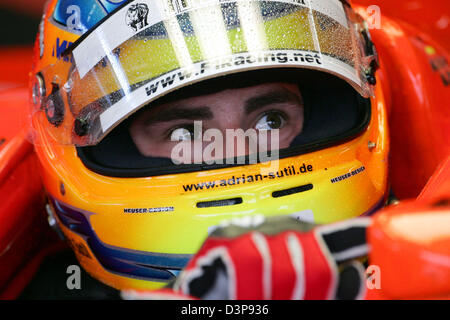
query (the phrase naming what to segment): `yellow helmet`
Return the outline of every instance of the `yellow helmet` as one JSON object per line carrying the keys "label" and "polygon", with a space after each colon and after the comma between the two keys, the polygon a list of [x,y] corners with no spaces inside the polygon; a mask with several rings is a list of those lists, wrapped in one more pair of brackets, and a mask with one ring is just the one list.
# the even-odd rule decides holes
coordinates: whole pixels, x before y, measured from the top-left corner
{"label": "yellow helmet", "polygon": [[[386,197],[388,142],[384,99],[380,85],[375,85],[376,54],[365,24],[346,2],[335,0],[149,0],[127,1],[51,0],[47,5],[36,44],[31,90],[32,94],[31,113],[33,136],[53,214],[84,268],[94,277],[115,288],[151,289],[160,287],[176,276],[214,228],[226,221],[236,219],[250,223],[256,218],[290,214],[301,220],[323,224],[370,213],[383,205]],[[298,85],[305,111],[302,131],[275,157],[250,161],[226,163],[174,163],[173,159],[141,154],[130,135],[130,123],[145,110],[162,110],[169,101],[269,82],[286,82]]]}

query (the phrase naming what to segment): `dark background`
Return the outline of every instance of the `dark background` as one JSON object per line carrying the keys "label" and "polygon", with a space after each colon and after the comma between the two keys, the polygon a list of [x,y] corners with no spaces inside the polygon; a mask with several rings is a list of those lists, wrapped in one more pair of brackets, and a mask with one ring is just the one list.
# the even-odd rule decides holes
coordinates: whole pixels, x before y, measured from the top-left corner
{"label": "dark background", "polygon": [[39,16],[25,13],[18,12],[8,8],[0,8],[0,46],[26,45],[30,45],[34,43],[40,21]]}

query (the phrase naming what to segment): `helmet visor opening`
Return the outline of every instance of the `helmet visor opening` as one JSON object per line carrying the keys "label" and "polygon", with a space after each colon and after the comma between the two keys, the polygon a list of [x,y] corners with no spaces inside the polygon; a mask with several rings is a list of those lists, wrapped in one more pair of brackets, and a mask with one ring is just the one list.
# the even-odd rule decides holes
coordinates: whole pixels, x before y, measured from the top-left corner
{"label": "helmet visor opening", "polygon": [[[131,129],[134,123],[155,109],[162,106],[179,106],[178,102],[188,101],[206,96],[215,97],[215,93],[222,94],[234,101],[246,99],[229,96],[237,92],[253,92],[245,89],[258,88],[262,85],[284,83],[297,87],[300,94],[301,117],[286,119],[293,128],[301,128],[298,132],[294,130],[288,135],[282,133],[285,127],[280,129],[279,139],[289,139],[278,143],[279,149],[264,154],[272,160],[276,157],[280,159],[314,151],[342,143],[359,135],[367,127],[370,117],[370,101],[361,97],[348,83],[330,74],[311,70],[290,70],[280,69],[269,72],[262,70],[219,78],[210,82],[193,85],[163,98],[157,105],[151,104],[128,119],[115,129],[97,145],[77,148],[79,157],[88,168],[103,175],[121,177],[141,177],[216,169],[231,166],[264,162],[264,157],[257,153],[253,154],[247,150],[243,157],[226,158],[225,150],[219,158],[207,160],[207,148],[218,145],[212,139],[202,145],[201,150],[203,157],[199,163],[191,156],[192,162],[176,163],[171,152],[159,153],[160,131],[150,131],[144,135],[153,143],[149,144],[150,151],[147,155],[137,146]],[[266,119],[264,107],[247,116],[244,112],[230,109],[225,110],[231,119],[236,114],[240,121],[252,118],[259,119],[258,113]],[[222,124],[228,120],[218,119],[223,113],[217,113],[212,109],[213,118],[202,122],[207,124],[219,120]],[[267,108],[271,111],[283,112],[284,104],[279,105],[277,100]],[[279,96],[273,95],[269,99],[279,99]],[[194,140],[189,141],[193,151]],[[268,100],[255,100],[263,103]],[[171,123],[172,119],[164,123]],[[219,103],[225,103],[222,99]],[[226,139],[225,133],[222,137]]]}

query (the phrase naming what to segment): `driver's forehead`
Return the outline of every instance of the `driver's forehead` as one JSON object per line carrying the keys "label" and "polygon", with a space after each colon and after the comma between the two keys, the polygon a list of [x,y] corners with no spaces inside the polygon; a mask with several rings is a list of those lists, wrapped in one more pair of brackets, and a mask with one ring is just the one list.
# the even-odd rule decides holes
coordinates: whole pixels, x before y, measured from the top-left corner
{"label": "driver's forehead", "polygon": [[175,100],[161,104],[153,108],[149,108],[147,114],[156,114],[161,110],[169,110],[172,108],[181,109],[179,108],[191,109],[189,108],[207,107],[213,114],[214,111],[227,110],[234,113],[240,113],[245,111],[245,107],[256,104],[267,104],[271,102],[292,102],[301,104],[301,96],[297,84],[281,82],[266,83],[240,88],[227,88],[217,91],[217,87],[211,89],[216,92],[209,94],[207,93],[194,96],[190,96],[186,98],[181,97]]}

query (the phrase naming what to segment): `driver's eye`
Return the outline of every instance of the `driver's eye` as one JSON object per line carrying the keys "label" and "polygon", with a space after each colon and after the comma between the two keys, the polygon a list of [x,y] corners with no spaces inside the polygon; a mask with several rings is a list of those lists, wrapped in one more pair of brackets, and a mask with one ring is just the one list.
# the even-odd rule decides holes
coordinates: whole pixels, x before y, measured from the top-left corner
{"label": "driver's eye", "polygon": [[199,135],[199,133],[194,130],[194,126],[188,125],[185,126],[176,128],[171,131],[170,136],[170,140],[173,141],[188,141],[197,139],[200,137],[196,137],[195,134]]}
{"label": "driver's eye", "polygon": [[286,120],[285,119],[281,113],[276,111],[272,111],[263,115],[258,121],[255,126],[255,129],[260,130],[271,130],[278,129],[282,128],[285,124]]}
{"label": "driver's eye", "polygon": [[170,138],[171,141],[185,141],[192,140],[194,135],[192,131],[191,133],[188,129],[184,128],[179,128],[172,131]]}

